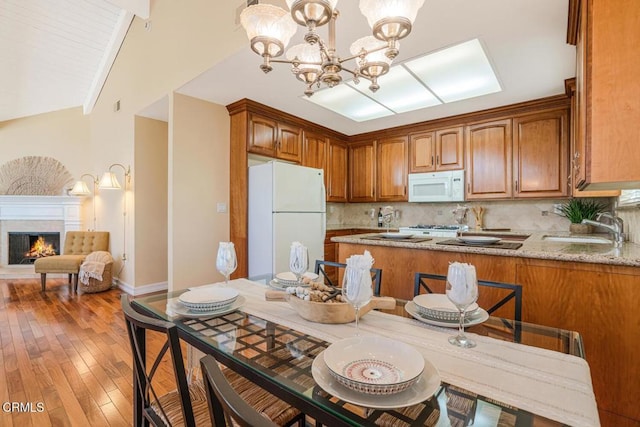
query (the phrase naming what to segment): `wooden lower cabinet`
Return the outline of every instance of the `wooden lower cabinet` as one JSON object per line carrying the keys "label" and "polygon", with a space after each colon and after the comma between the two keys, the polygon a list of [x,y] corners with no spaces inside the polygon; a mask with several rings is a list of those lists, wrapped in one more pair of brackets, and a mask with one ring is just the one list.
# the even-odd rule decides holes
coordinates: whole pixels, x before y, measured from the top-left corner
{"label": "wooden lower cabinet", "polygon": [[[636,403],[640,394],[640,352],[638,346],[640,329],[640,268],[472,254],[339,243],[338,259],[344,262],[349,255],[369,250],[375,260],[374,267],[382,269],[381,294],[406,299],[413,298],[413,276],[415,272],[427,272],[445,275],[450,261],[468,262],[475,265],[479,279],[521,284],[523,288],[523,300],[522,309],[523,321],[547,326],[576,331],[582,335],[586,355],[591,371],[593,385],[603,426],[636,426],[640,424],[640,406]],[[482,287],[478,302],[482,306],[487,306],[495,296]],[[508,310],[495,314],[507,317],[512,308],[502,307]]]}

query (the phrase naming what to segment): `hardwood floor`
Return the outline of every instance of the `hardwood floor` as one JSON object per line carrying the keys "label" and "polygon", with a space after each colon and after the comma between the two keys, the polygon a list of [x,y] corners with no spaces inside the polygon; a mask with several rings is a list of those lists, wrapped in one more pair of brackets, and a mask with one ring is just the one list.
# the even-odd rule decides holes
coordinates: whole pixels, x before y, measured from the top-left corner
{"label": "hardwood floor", "polygon": [[[117,289],[91,294],[74,294],[64,279],[47,279],[47,292],[41,293],[39,279],[2,279],[0,283],[0,408],[0,427],[81,426],[130,426],[132,422],[132,360],[119,299],[121,291]],[[157,390],[163,393],[173,388],[168,365],[161,374],[166,390]],[[150,350],[154,345],[154,339],[149,339]]]}

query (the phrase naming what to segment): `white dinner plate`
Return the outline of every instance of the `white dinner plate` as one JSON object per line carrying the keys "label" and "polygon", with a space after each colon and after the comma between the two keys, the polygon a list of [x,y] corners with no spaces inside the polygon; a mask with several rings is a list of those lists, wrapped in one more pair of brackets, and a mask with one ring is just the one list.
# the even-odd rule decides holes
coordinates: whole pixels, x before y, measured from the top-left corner
{"label": "white dinner plate", "polygon": [[[436,326],[444,327],[457,328],[459,325],[459,321],[447,321],[435,319],[420,313],[415,305],[412,301],[408,301],[405,305],[405,309],[411,316],[420,321],[429,324]],[[489,318],[489,314],[482,308],[478,308],[477,312],[469,318],[465,317],[464,327],[467,327],[476,325],[484,322]]]}
{"label": "white dinner plate", "polygon": [[176,300],[172,302],[170,307],[174,314],[182,317],[191,318],[210,318],[230,313],[236,310],[242,306],[246,301],[245,297],[239,295],[234,302],[229,306],[222,310],[218,310],[206,312],[206,311],[191,310],[182,304],[180,301]]}
{"label": "white dinner plate", "polygon": [[[279,281],[281,285],[286,286],[290,286],[296,284],[297,280],[295,274],[292,272],[282,272],[277,274],[274,280]],[[318,274],[311,272],[305,272],[302,276],[311,280],[314,281],[319,278]]]}
{"label": "white dinner plate", "polygon": [[277,280],[278,279],[274,279],[269,282],[269,286],[276,289],[280,290],[284,290],[288,287],[296,286],[294,287],[300,286],[305,288],[311,286],[308,284],[303,283],[299,284],[282,283]]}
{"label": "white dinner plate", "polygon": [[388,233],[383,233],[379,234],[380,237],[390,239],[408,239],[412,237],[413,236],[412,234],[408,234],[396,232],[390,232]]}
{"label": "white dinner plate", "polygon": [[183,293],[178,297],[180,301],[188,305],[228,304],[238,297],[239,293],[236,289],[225,287],[209,287],[195,288]]}
{"label": "white dinner plate", "polygon": [[324,351],[316,356],[312,364],[312,375],[318,386],[328,393],[346,402],[368,408],[385,410],[410,406],[424,401],[428,399],[438,390],[441,380],[438,372],[434,365],[425,358],[425,363],[423,372],[418,380],[409,388],[401,392],[389,395],[378,395],[366,394],[352,390],[340,384],[331,374],[324,360]]}
{"label": "white dinner plate", "polygon": [[457,238],[458,241],[468,244],[475,245],[483,245],[497,243],[502,240],[499,238],[487,236],[462,236]]}
{"label": "white dinner plate", "polygon": [[[429,293],[427,294],[421,294],[414,297],[413,301],[419,308],[423,308],[423,310],[427,315],[429,311],[440,311],[445,312],[439,317],[455,317],[457,322],[457,314],[459,311],[455,305],[450,301],[446,294]],[[474,302],[465,309],[465,313],[469,314],[479,308],[478,304]],[[455,316],[446,316],[449,314],[455,314]],[[437,315],[432,317],[438,317]]]}

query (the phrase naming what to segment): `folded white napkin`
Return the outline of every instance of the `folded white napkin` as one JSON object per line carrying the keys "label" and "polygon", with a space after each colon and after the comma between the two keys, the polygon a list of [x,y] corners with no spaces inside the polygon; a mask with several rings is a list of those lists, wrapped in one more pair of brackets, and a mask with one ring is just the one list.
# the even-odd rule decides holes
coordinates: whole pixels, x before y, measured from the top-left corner
{"label": "folded white napkin", "polygon": [[453,262],[448,267],[447,281],[451,284],[451,289],[447,291],[447,294],[451,300],[453,302],[461,305],[470,304],[477,299],[477,286],[476,271],[473,265],[465,263]]}
{"label": "folded white napkin", "polygon": [[346,266],[343,286],[346,290],[348,300],[353,304],[360,303],[365,304],[373,297],[372,283],[370,271],[374,261],[369,251],[365,250],[364,255],[353,255],[346,259]]}
{"label": "folded white napkin", "polygon": [[305,272],[308,268],[308,251],[306,247],[301,243],[297,241],[293,241],[291,245],[290,252],[290,269],[293,273],[297,272],[301,274]]}

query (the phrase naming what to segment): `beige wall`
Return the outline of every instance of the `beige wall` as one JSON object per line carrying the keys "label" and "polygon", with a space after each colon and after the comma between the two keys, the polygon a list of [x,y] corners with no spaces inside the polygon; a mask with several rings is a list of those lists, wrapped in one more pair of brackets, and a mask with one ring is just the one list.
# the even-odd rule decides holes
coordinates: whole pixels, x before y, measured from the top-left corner
{"label": "beige wall", "polygon": [[229,203],[229,140],[230,128],[228,112],[224,107],[176,93],[172,98],[170,109],[169,142],[169,289],[180,289],[195,285],[218,281],[222,278],[216,270],[215,261],[218,242],[229,240],[229,224],[228,213],[216,213],[216,203]]}
{"label": "beige wall", "polygon": [[136,218],[134,230],[134,241],[138,242],[134,255],[135,263],[135,280],[136,286],[166,284],[168,278],[167,274],[168,236],[168,183],[168,126],[167,122],[141,117],[135,117],[135,147],[134,154],[135,160],[133,168],[137,171],[135,204]]}
{"label": "beige wall", "polygon": [[[134,151],[134,116],[156,100],[165,96],[208,69],[224,58],[247,45],[246,34],[234,24],[236,2],[201,0],[178,1],[170,0],[154,0],[151,4],[151,31],[145,30],[143,21],[135,17],[90,118],[91,139],[90,154],[96,170],[106,169],[111,163],[121,163],[125,165],[138,165],[145,159],[136,159]],[[104,219],[104,228],[112,232],[112,247],[118,256],[125,244],[124,239],[126,234],[126,243],[129,260],[124,266],[119,278],[125,287],[138,287],[134,268],[137,264],[134,254],[144,253],[155,250],[152,238],[136,232],[134,241],[133,226],[145,218],[137,218],[137,182],[139,171],[133,166],[132,173],[131,191],[128,195],[129,220],[125,234],[122,224],[122,194],[111,193],[105,197],[104,210],[100,214]],[[229,138],[228,132],[218,142],[228,146]],[[115,112],[113,106],[119,99],[121,110]],[[188,270],[188,266],[180,267],[178,273]],[[208,262],[213,263],[210,256]]]}
{"label": "beige wall", "polygon": [[77,180],[82,173],[91,172],[89,157],[90,125],[88,116],[83,115],[81,107],[77,107],[8,121],[0,122],[0,164],[24,156],[46,156],[55,158],[63,164]]}

